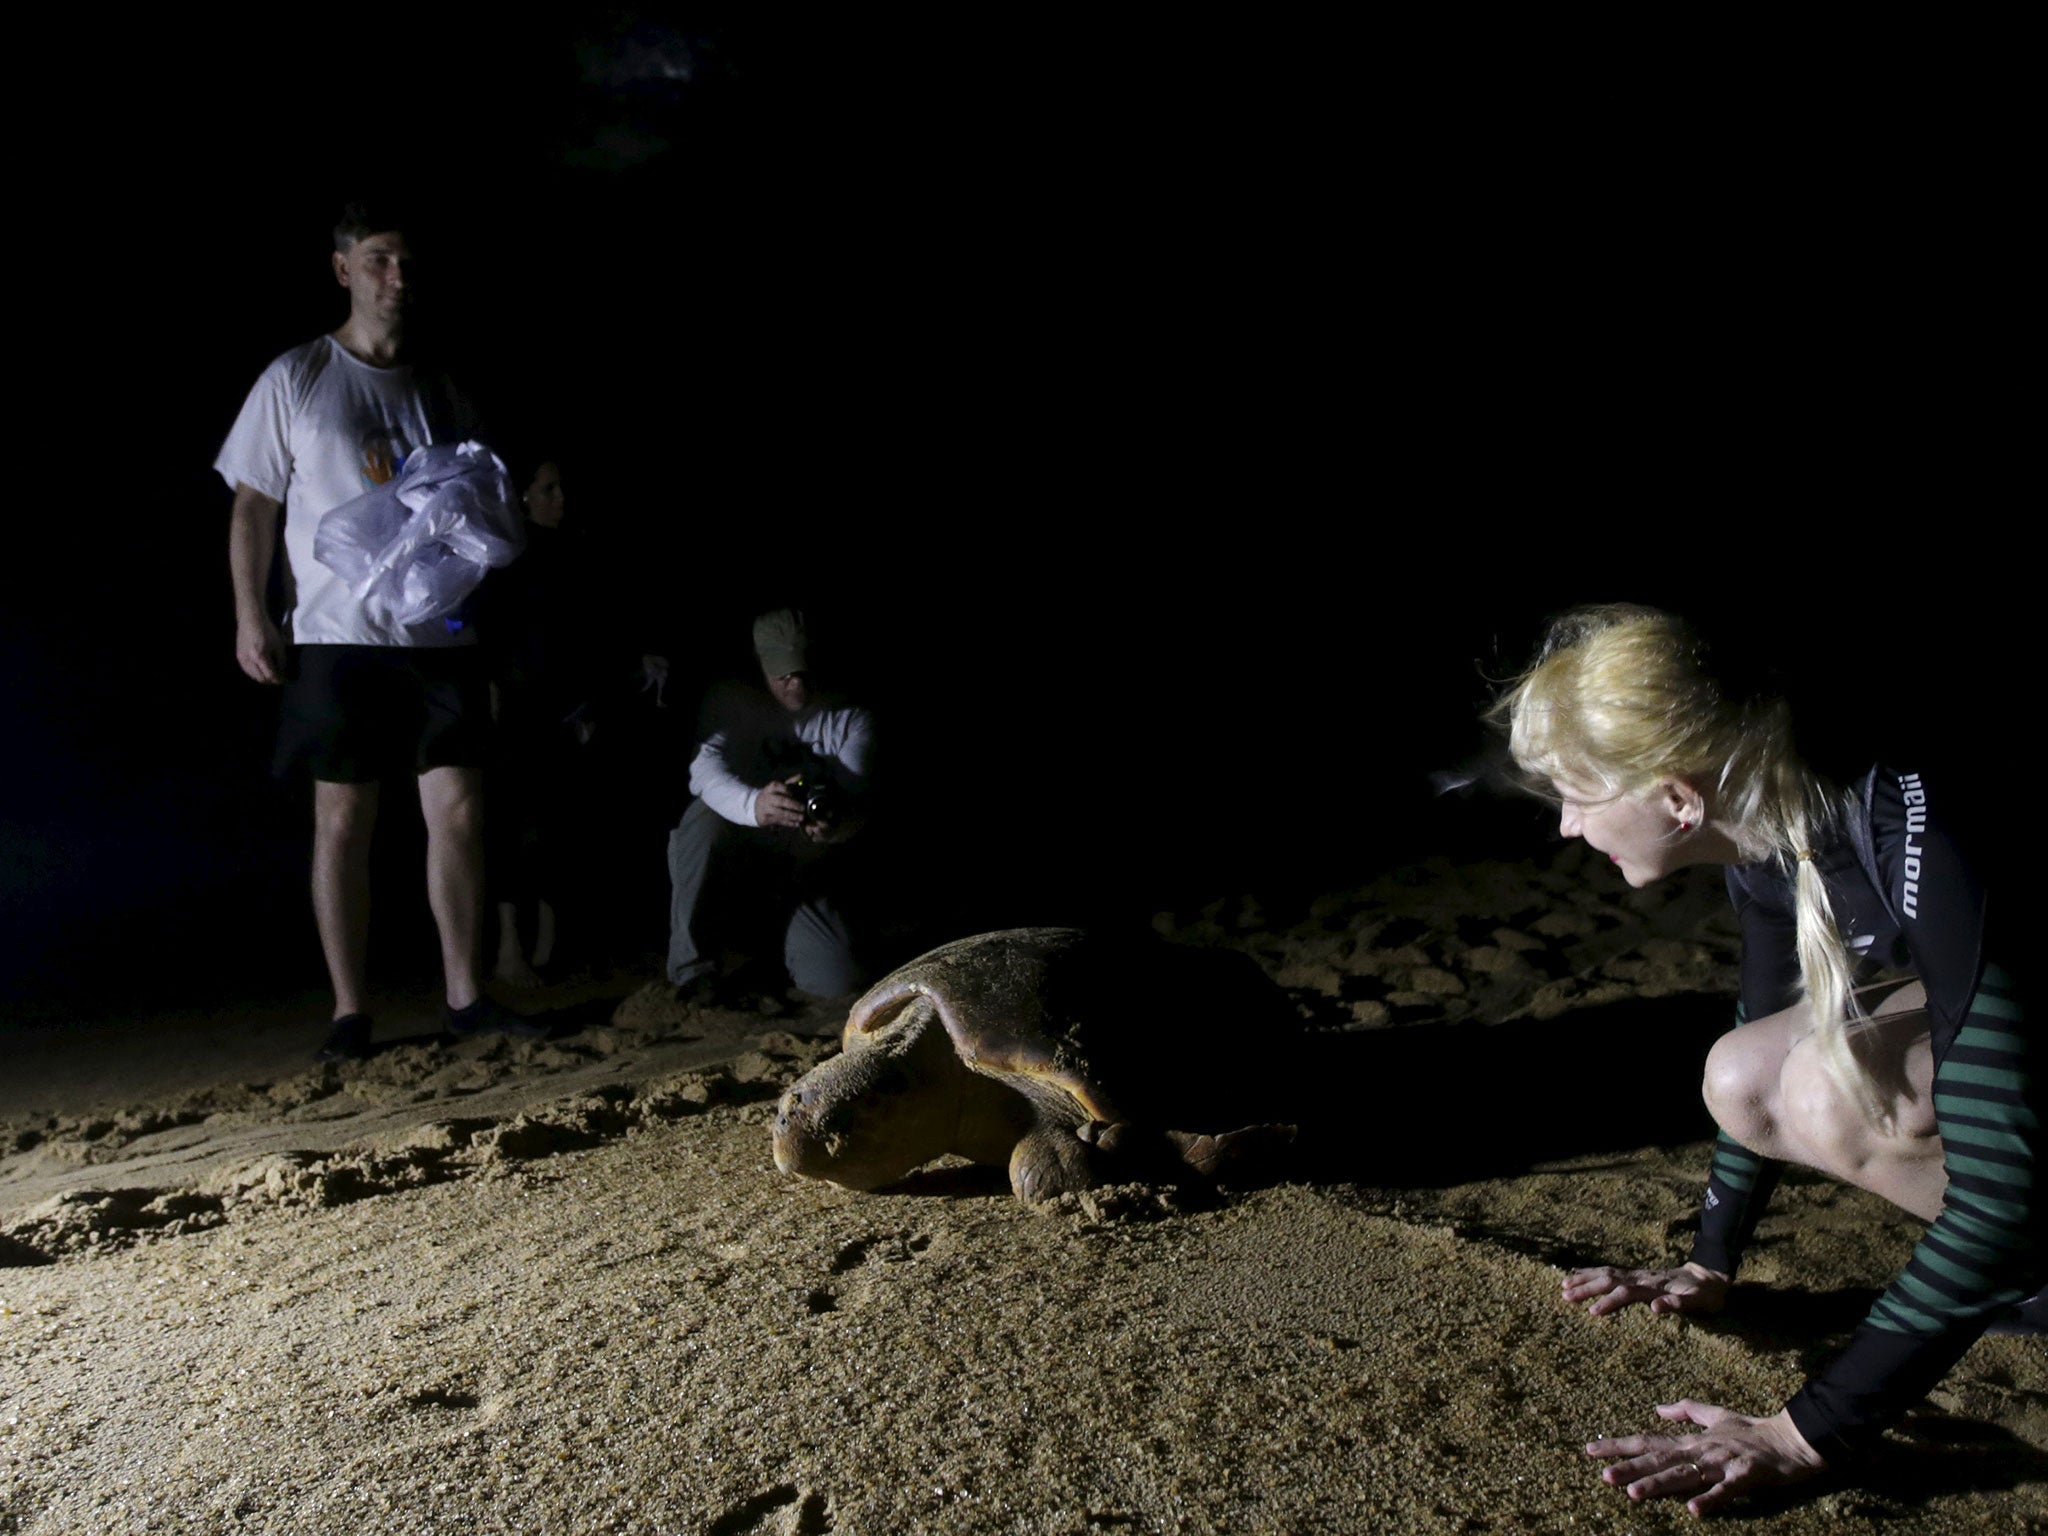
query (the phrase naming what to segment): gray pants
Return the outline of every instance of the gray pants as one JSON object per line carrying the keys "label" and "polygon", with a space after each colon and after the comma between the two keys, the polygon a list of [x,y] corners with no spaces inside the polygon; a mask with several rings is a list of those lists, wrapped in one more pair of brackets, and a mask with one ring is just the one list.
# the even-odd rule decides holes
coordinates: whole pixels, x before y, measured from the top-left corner
{"label": "gray pants", "polygon": [[821,996],[840,996],[860,990],[865,984],[846,919],[831,890],[831,878],[841,864],[840,851],[811,844],[799,833],[743,827],[723,819],[700,800],[693,801],[668,839],[668,860],[672,889],[667,976],[680,986],[715,972],[720,948],[711,938],[786,920],[782,935],[782,960],[796,988]]}

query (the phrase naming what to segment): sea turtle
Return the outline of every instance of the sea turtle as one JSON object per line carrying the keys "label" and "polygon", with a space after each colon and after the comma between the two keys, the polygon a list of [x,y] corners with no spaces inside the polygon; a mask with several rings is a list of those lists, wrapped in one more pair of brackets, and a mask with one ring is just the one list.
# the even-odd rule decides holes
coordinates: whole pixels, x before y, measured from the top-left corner
{"label": "sea turtle", "polygon": [[819,1065],[784,1094],[774,1124],[777,1168],[861,1189],[877,1189],[946,1152],[1008,1167],[1014,1193],[1031,1204],[1099,1184],[1193,1170],[1207,1177],[1291,1141],[1294,1127],[1271,1122],[1262,1090],[1295,1028],[1284,997],[1243,955],[1104,938],[1068,928],[1027,928],[984,934],[940,946],[885,978],[855,1003],[843,1030],[843,1053]]}

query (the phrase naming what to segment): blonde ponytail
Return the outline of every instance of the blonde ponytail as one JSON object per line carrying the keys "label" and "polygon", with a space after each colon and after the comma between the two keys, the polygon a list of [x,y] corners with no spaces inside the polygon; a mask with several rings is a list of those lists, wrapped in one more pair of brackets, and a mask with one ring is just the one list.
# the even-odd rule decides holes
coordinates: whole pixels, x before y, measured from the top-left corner
{"label": "blonde ponytail", "polygon": [[1814,1021],[1816,1040],[1825,1066],[1832,1078],[1870,1122],[1890,1130],[1894,1119],[1891,1102],[1854,1049],[1852,1032],[1868,1019],[1855,997],[1853,961],[1843,942],[1824,880],[1810,851],[1802,850],[1793,862],[1796,950],[1804,989]]}
{"label": "blonde ponytail", "polygon": [[1610,799],[1641,792],[1668,778],[1712,787],[1716,817],[1746,862],[1772,862],[1788,875],[1794,893],[1796,954],[1823,1061],[1837,1084],[1874,1124],[1890,1125],[1890,1103],[1854,1048],[1851,1031],[1866,1017],[1855,999],[1853,961],[1842,939],[1814,852],[1834,839],[1853,810],[1853,797],[1809,772],[1794,749],[1789,707],[1775,692],[1733,697],[1711,673],[1703,644],[1681,620],[1655,610],[1625,604],[1579,609],[1556,621],[1537,660],[1496,702],[1489,717],[1506,724],[1512,755],[1536,792],[1554,798],[1553,780],[1594,781]]}

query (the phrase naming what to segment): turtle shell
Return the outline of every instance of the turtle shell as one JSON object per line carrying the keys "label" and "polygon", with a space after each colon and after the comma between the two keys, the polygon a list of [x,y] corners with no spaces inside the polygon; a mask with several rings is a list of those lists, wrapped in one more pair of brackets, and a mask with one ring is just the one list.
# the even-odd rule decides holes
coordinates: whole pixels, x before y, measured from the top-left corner
{"label": "turtle shell", "polygon": [[963,1063],[984,1076],[1006,1080],[1035,1097],[1047,1090],[1068,1096],[1086,1118],[1192,1131],[1228,1129],[1262,1118],[1281,1048],[1296,1034],[1286,999],[1247,956],[1065,928],[1024,928],[977,935],[940,946],[888,975],[856,1004],[846,1026],[847,1043],[885,1027],[912,996],[930,997]]}

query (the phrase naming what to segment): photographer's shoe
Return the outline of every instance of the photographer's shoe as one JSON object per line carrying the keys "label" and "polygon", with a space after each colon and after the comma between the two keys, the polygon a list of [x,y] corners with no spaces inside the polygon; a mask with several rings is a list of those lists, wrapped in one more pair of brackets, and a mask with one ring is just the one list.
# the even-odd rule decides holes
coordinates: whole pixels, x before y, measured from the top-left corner
{"label": "photographer's shoe", "polygon": [[727,987],[720,978],[713,975],[704,975],[674,986],[672,996],[674,1002],[686,1008],[723,1008],[731,1006]]}
{"label": "photographer's shoe", "polygon": [[371,1055],[372,1021],[368,1014],[357,1012],[334,1019],[328,1034],[315,1052],[315,1060],[323,1062],[335,1062],[364,1059]]}
{"label": "photographer's shoe", "polygon": [[475,1002],[460,1010],[444,1007],[442,1020],[444,1032],[457,1038],[466,1038],[483,1033],[499,1033],[521,1039],[539,1039],[547,1036],[550,1027],[539,1020],[516,1014],[500,1006],[486,996],[480,996]]}

